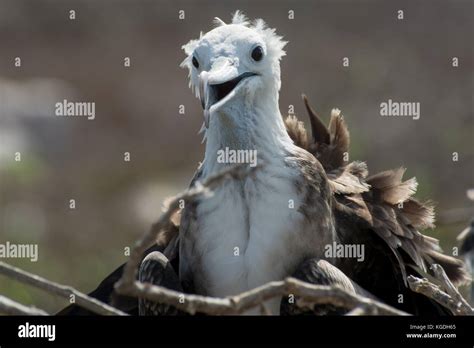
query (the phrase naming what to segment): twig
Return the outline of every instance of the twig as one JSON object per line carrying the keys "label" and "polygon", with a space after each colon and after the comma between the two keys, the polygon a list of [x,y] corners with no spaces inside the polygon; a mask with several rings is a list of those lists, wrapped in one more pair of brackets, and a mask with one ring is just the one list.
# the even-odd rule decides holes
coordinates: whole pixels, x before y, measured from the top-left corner
{"label": "twig", "polygon": [[8,315],[49,315],[44,310],[38,309],[34,307],[29,307],[14,301],[4,296],[0,295],[0,313]]}
{"label": "twig", "polygon": [[235,296],[223,298],[217,298],[186,294],[150,284],[146,284],[136,281],[128,288],[121,290],[127,290],[124,294],[174,306],[179,309],[191,314],[202,313],[213,315],[236,315],[258,306],[272,298],[286,295],[290,293],[298,297],[303,301],[297,301],[297,305],[311,308],[313,305],[330,303],[336,306],[351,309],[361,305],[370,308],[371,313],[376,313],[382,315],[408,315],[408,314],[377,301],[355,294],[350,293],[338,287],[323,286],[310,284],[293,278],[288,278],[282,281],[274,281]]}
{"label": "twig", "polygon": [[467,314],[468,312],[473,310],[467,301],[463,297],[449,279],[443,268],[438,264],[432,264],[431,269],[434,273],[435,277],[439,280],[446,291],[448,295],[450,295],[453,299],[459,303],[459,307],[463,307]]}
{"label": "twig", "polygon": [[48,280],[39,276],[22,270],[0,261],[0,273],[6,276],[26,284],[33,286],[62,297],[68,299],[72,296],[75,298],[76,304],[98,314],[105,315],[127,315],[127,314],[98,300],[88,296],[71,287],[62,285]]}
{"label": "twig", "polygon": [[438,286],[430,282],[425,278],[421,279],[411,275],[407,278],[410,289],[415,292],[422,294],[432,299],[441,305],[450,310],[453,314],[458,315],[472,315],[474,312],[472,308],[468,305],[467,306],[452,297]]}

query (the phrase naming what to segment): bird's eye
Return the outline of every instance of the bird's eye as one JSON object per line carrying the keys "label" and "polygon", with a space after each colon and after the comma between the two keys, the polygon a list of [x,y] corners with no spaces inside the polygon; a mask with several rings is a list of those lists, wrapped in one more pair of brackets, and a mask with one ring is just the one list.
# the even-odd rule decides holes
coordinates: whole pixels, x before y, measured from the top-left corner
{"label": "bird's eye", "polygon": [[198,67],[199,69],[199,63],[196,58],[197,57],[193,56],[192,61],[193,66],[197,69]]}
{"label": "bird's eye", "polygon": [[254,61],[260,61],[263,57],[263,48],[260,46],[256,46],[252,51],[251,55]]}

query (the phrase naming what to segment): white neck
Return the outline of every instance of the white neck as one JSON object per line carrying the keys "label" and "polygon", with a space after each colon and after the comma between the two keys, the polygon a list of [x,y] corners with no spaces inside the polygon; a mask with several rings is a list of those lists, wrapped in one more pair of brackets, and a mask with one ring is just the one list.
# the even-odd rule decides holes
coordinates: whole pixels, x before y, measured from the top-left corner
{"label": "white neck", "polygon": [[285,154],[294,145],[288,134],[279,109],[278,100],[278,89],[263,91],[257,94],[230,101],[225,107],[211,115],[209,127],[206,132],[206,147],[204,163],[205,176],[219,171],[227,164],[217,163],[217,151],[227,148],[234,150],[257,150],[258,163],[278,158]]}

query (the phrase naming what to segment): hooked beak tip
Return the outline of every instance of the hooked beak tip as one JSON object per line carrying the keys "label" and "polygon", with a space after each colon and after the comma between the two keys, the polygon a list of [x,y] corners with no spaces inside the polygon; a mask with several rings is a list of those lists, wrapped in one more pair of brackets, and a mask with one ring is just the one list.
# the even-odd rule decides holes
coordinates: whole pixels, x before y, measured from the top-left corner
{"label": "hooked beak tip", "polygon": [[208,128],[209,128],[210,111],[206,109],[204,111],[204,119],[205,127]]}
{"label": "hooked beak tip", "polygon": [[208,108],[208,101],[207,103],[208,97],[208,77],[207,73],[204,71],[200,74],[199,79],[199,96],[202,108],[203,108],[204,112],[204,120],[206,128],[209,128],[209,124],[210,112]]}
{"label": "hooked beak tip", "polygon": [[204,87],[202,81],[203,80],[200,80],[199,85],[199,96],[202,108],[205,109],[205,104],[204,91]]}
{"label": "hooked beak tip", "polygon": [[208,79],[207,73],[204,70],[199,76],[199,95],[201,103],[202,108],[205,109],[206,109],[206,98]]}

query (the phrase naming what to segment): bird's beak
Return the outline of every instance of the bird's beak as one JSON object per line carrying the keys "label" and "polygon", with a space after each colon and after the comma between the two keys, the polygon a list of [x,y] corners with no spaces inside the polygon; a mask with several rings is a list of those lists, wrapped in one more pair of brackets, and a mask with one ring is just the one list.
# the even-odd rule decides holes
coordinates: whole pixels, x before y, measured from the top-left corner
{"label": "bird's beak", "polygon": [[222,57],[217,59],[210,70],[201,72],[199,76],[199,96],[204,113],[204,120],[206,128],[209,128],[210,119],[212,113],[217,107],[226,102],[225,98],[231,94],[240,81],[255,74],[247,72],[240,75],[237,68],[229,58]]}
{"label": "bird's beak", "polygon": [[201,105],[204,111],[204,119],[206,128],[209,128],[209,122],[210,114],[209,107],[210,109],[209,97],[208,88],[209,90],[208,78],[209,74],[205,71],[203,71],[199,76],[199,96],[201,103]]}

